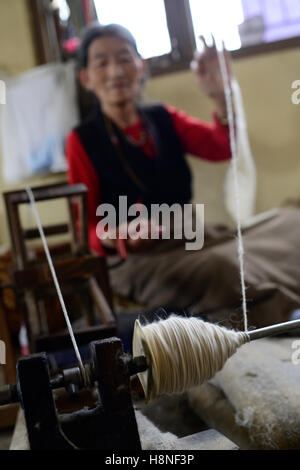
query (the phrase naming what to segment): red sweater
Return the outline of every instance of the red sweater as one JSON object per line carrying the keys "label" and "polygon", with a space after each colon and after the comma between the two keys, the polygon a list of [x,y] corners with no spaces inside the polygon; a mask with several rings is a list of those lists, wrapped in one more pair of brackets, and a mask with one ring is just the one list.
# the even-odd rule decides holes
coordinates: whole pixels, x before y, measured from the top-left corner
{"label": "red sweater", "polygon": [[[209,124],[189,116],[184,113],[173,108],[168,105],[166,108],[171,116],[176,132],[181,142],[185,152],[206,160],[217,162],[227,160],[231,158],[228,126],[222,125],[218,120],[215,114],[213,114],[213,124]],[[105,255],[105,251],[102,246],[96,234],[96,227],[99,221],[96,215],[96,210],[101,201],[101,181],[82,144],[76,131],[72,131],[67,138],[66,151],[68,166],[68,178],[70,184],[84,183],[88,189],[88,206],[89,236],[90,248],[98,254]],[[122,130],[134,140],[138,140],[143,124],[139,119],[135,124]],[[150,158],[154,158],[153,146],[149,136],[146,142],[142,149]]]}

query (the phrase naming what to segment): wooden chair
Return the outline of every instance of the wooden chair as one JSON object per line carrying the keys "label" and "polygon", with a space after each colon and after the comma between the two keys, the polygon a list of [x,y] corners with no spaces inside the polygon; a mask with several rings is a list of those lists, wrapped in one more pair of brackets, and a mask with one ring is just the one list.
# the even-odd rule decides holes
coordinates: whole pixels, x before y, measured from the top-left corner
{"label": "wooden chair", "polygon": [[[48,245],[55,269],[67,306],[68,300],[70,307],[69,314],[73,314],[72,307],[76,309],[80,303],[84,304],[82,309],[86,325],[74,332],[79,345],[86,344],[93,340],[118,334],[105,259],[91,254],[88,247],[87,214],[87,188],[83,185],[74,185],[58,184],[54,185],[31,188],[36,202],[65,198],[67,202],[68,214],[68,222],[61,224],[43,226],[45,236],[50,237],[54,235],[69,233],[70,243],[64,244]],[[11,243],[13,265],[12,270],[12,277],[27,330],[30,352],[44,351],[49,352],[72,347],[69,336],[66,331],[62,312],[59,304],[50,269],[41,248],[30,250],[27,241],[40,238],[38,228],[23,229],[20,212],[20,206],[29,203],[28,193],[24,190],[4,192],[4,199]],[[76,295],[78,300],[74,302]]]}

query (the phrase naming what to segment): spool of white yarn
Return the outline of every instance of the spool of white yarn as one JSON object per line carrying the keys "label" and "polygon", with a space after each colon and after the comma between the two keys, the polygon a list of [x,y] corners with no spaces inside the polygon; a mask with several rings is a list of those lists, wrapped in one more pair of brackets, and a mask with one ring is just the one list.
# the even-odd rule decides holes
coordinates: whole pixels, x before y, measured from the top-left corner
{"label": "spool of white yarn", "polygon": [[146,397],[146,402],[162,394],[180,393],[201,384],[212,377],[222,368],[229,357],[233,355],[238,348],[250,340],[248,334],[244,332],[237,332],[214,324],[208,323],[194,317],[186,318],[173,315],[167,319],[141,326],[140,322],[136,319],[133,341],[133,356],[145,356],[149,367],[145,372],[138,374]]}

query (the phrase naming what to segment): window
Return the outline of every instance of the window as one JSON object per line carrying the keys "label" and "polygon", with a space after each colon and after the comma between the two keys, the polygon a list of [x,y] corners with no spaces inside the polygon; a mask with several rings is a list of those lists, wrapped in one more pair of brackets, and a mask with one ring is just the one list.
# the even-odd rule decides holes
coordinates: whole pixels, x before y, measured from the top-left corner
{"label": "window", "polygon": [[59,13],[60,20],[63,21],[67,22],[70,16],[70,9],[68,5],[67,0],[52,0],[52,4],[54,7],[54,8],[58,9]]}
{"label": "window", "polygon": [[204,36],[208,44],[212,43],[211,34],[213,34],[223,39],[226,47],[229,50],[235,50],[241,48],[241,41],[239,31],[239,25],[244,21],[244,17],[242,4],[242,0],[228,0],[224,1],[216,0],[190,0],[190,6],[194,31],[196,43],[198,48],[202,45],[199,39],[200,34]]}
{"label": "window", "polygon": [[172,48],[167,24],[164,0],[98,0],[94,0],[96,11],[100,24],[119,23],[126,27],[131,31],[135,38],[141,55],[146,59],[170,53]]}
{"label": "window", "polygon": [[224,40],[226,47],[230,50],[238,50],[245,47],[267,43],[275,42],[293,37],[300,36],[300,0],[229,0],[221,2],[218,0],[190,0],[190,4],[193,24],[197,45],[199,45],[198,35],[204,35],[208,43],[211,42],[211,32],[220,37]]}
{"label": "window", "polygon": [[[189,68],[195,49],[201,47],[200,35],[204,36],[209,45],[212,41],[212,32],[216,37],[223,39],[228,50],[232,50],[233,58],[282,48],[300,45],[300,0],[75,0],[51,0],[53,6],[58,9],[61,27],[60,39],[66,52],[70,54],[75,52],[82,28],[97,18],[101,24],[118,23],[128,28],[134,34],[141,55],[148,59],[152,75]],[[37,4],[50,2],[50,0],[29,0]]]}
{"label": "window", "polygon": [[242,4],[244,13],[244,22],[240,27],[240,32],[242,39],[242,44],[247,45],[253,43],[267,43],[297,36],[300,36],[300,0],[242,0]]}
{"label": "window", "polygon": [[195,48],[201,48],[200,34],[204,36],[209,45],[212,41],[211,34],[223,39],[226,47],[233,52],[234,57],[276,49],[300,44],[300,0],[149,0],[94,0],[97,15],[99,22],[105,24],[112,22],[121,23],[130,30],[136,38],[141,54],[148,59],[153,72],[176,70],[187,67],[192,57]]}
{"label": "window", "polygon": [[195,49],[195,41],[194,39],[188,0],[94,0],[94,3],[98,20],[101,24],[118,23],[128,28],[136,38],[139,51],[143,57],[149,59],[149,63],[152,74],[163,71],[169,71],[170,68],[177,69],[186,67],[191,60]]}

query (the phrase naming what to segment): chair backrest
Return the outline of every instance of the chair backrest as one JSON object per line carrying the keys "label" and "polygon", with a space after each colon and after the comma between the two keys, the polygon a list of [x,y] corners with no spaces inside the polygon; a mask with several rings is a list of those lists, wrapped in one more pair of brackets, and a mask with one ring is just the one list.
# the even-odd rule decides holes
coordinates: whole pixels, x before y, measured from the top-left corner
{"label": "chair backrest", "polygon": [[[85,185],[81,184],[76,185],[60,184],[50,185],[31,188],[36,202],[50,200],[65,198],[67,201],[69,220],[69,224],[61,224],[51,225],[43,227],[46,236],[51,236],[66,233],[70,233],[71,251],[74,256],[89,253],[88,235],[87,206],[87,189]],[[20,213],[20,205],[30,203],[27,191],[23,190],[11,191],[3,193],[11,243],[13,261],[15,269],[24,269],[30,262],[28,251],[26,244],[26,240],[31,240],[40,237],[38,229],[23,229]]]}

